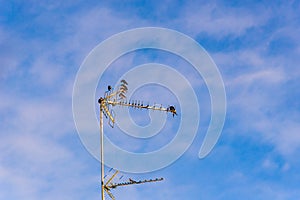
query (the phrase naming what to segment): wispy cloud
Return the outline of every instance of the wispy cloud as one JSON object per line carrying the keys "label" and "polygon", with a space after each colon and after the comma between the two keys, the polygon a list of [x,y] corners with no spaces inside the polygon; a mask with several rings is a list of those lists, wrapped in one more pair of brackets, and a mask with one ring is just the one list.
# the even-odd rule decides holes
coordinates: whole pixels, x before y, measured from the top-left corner
{"label": "wispy cloud", "polygon": [[[297,100],[299,96],[298,82],[300,71],[297,66],[299,62],[299,3],[295,1],[280,3],[272,3],[268,2],[236,5],[220,1],[196,3],[167,2],[131,5],[123,3],[92,3],[68,1],[47,3],[33,1],[29,3],[5,3],[0,9],[5,16],[1,16],[0,35],[0,84],[0,117],[1,121],[0,148],[0,199],[74,199],[99,198],[98,175],[98,162],[90,158],[76,135],[72,117],[71,104],[72,87],[76,72],[84,58],[94,46],[113,34],[135,27],[157,25],[176,29],[206,43],[225,80],[228,104],[227,123],[217,151],[206,160],[197,162],[192,161],[192,153],[178,161],[177,170],[171,167],[162,172],[174,181],[161,186],[153,186],[148,191],[131,188],[115,193],[118,197],[125,198],[124,194],[131,198],[152,198],[153,189],[159,193],[155,194],[159,199],[174,199],[181,198],[197,199],[201,194],[204,199],[238,199],[241,194],[252,199],[296,199],[300,193],[295,189],[298,167],[295,158],[299,153],[300,144],[299,127],[299,104]],[[199,86],[198,78],[188,75],[194,72],[181,69],[187,75],[194,86]],[[135,63],[141,57],[131,57],[118,64]],[[181,172],[195,179],[180,177],[187,187],[176,181]],[[198,151],[201,135],[188,151]],[[241,155],[248,151],[257,156],[257,162],[252,162],[250,154]],[[278,178],[265,172],[270,171],[275,174],[284,174],[284,178]],[[257,150],[258,145],[270,147],[269,151]],[[200,181],[205,181],[204,177],[208,178],[207,188]],[[248,144],[237,146],[246,139]],[[204,170],[208,176],[201,174],[198,170]],[[214,158],[220,161],[212,164]],[[277,161],[274,157],[280,157],[281,161]],[[227,187],[221,184],[226,181]],[[218,196],[210,195],[217,192]],[[212,181],[218,179],[217,184]]]}

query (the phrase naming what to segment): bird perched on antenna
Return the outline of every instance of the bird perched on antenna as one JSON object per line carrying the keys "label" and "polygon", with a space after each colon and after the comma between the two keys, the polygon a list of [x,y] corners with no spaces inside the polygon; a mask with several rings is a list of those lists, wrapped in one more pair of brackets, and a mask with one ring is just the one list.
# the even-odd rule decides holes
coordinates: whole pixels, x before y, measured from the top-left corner
{"label": "bird perched on antenna", "polygon": [[168,112],[169,110],[172,114],[174,118],[174,115],[178,115],[177,114],[176,110],[174,106],[169,106],[167,109]]}
{"label": "bird perched on antenna", "polygon": [[129,180],[131,183],[136,183],[138,182],[132,179],[130,177]]}
{"label": "bird perched on antenna", "polygon": [[128,83],[123,79],[122,78],[121,83],[128,85]]}

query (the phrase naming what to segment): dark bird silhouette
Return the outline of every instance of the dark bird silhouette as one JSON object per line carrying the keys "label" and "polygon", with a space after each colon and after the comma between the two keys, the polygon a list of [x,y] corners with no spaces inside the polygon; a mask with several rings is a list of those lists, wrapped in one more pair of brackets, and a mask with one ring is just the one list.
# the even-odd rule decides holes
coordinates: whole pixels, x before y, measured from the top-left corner
{"label": "dark bird silhouette", "polygon": [[132,183],[137,183],[137,181],[132,180],[134,179],[129,178],[129,181]]}
{"label": "dark bird silhouette", "polygon": [[169,106],[168,108],[168,112],[169,110],[172,114],[174,118],[174,115],[178,115],[177,114],[176,110],[174,106]]}
{"label": "dark bird silhouette", "polygon": [[128,83],[123,79],[120,81],[124,84],[128,85]]}

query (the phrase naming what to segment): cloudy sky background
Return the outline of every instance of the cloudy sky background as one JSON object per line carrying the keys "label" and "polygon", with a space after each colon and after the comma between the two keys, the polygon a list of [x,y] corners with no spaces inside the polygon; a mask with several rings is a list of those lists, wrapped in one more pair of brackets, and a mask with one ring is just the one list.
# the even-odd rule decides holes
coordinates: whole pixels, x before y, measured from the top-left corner
{"label": "cloudy sky background", "polygon": [[[203,109],[203,119],[200,123],[201,129],[188,151],[176,162],[170,166],[158,171],[146,174],[124,174],[124,181],[129,177],[137,179],[164,177],[165,181],[160,183],[122,188],[112,191],[118,199],[290,199],[299,198],[300,163],[299,159],[300,147],[300,104],[298,100],[300,96],[299,82],[300,40],[300,3],[296,1],[242,1],[212,1],[208,3],[204,1],[164,1],[154,2],[132,1],[128,3],[121,3],[117,1],[103,2],[91,0],[85,1],[3,1],[0,7],[0,144],[0,199],[99,199],[99,162],[86,151],[77,134],[72,114],[72,92],[76,74],[83,60],[94,47],[113,34],[133,28],[148,26],[156,26],[174,29],[188,35],[200,43],[209,53],[217,65],[223,78],[227,95],[227,115],[225,125],[219,141],[211,154],[203,160],[198,160],[198,152],[210,117],[207,109]],[[156,52],[145,51],[129,55],[113,64],[99,84],[99,94],[103,92],[111,73],[115,71],[122,72],[144,62],[154,62],[163,61],[167,64],[177,64],[174,68],[180,70],[192,83],[198,96],[206,100],[202,104],[209,105],[209,94],[201,84],[191,69],[178,65],[177,58],[162,53],[158,60]],[[137,141],[127,141],[125,136],[120,145],[132,147],[138,145]],[[167,117],[168,123],[178,123],[178,118]],[[108,135],[119,132],[106,126]],[[149,94],[145,93],[142,98],[154,101]],[[169,139],[174,136],[171,132],[165,131]],[[117,64],[128,63],[127,69]],[[154,150],[148,145],[143,150]],[[164,144],[167,140],[162,137],[160,141]],[[158,90],[157,97],[162,91]],[[116,76],[111,80],[118,80]]]}

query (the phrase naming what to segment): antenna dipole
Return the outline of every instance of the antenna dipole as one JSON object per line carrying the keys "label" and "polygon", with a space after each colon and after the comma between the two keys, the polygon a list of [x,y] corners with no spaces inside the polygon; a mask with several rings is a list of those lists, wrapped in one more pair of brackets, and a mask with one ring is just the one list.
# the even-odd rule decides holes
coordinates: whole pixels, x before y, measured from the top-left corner
{"label": "antenna dipole", "polygon": [[139,181],[135,181],[129,178],[129,182],[117,183],[113,184],[111,182],[116,175],[117,175],[119,171],[116,171],[110,179],[104,184],[104,143],[103,138],[104,140],[103,125],[103,115],[110,120],[108,122],[113,129],[115,121],[114,112],[110,107],[113,106],[123,106],[141,109],[155,110],[167,112],[172,113],[173,117],[177,114],[176,110],[174,106],[164,107],[161,105],[157,106],[155,105],[143,104],[143,101],[131,101],[133,100],[127,102],[126,94],[128,89],[128,84],[125,80],[121,80],[121,82],[116,91],[110,86],[108,86],[108,90],[104,93],[104,97],[100,97],[98,100],[100,107],[100,143],[101,175],[101,192],[102,200],[105,200],[105,191],[109,196],[112,200],[116,199],[110,191],[110,190],[116,188],[120,186],[124,186],[136,184],[141,184],[145,183],[162,181],[164,178],[159,178]]}

